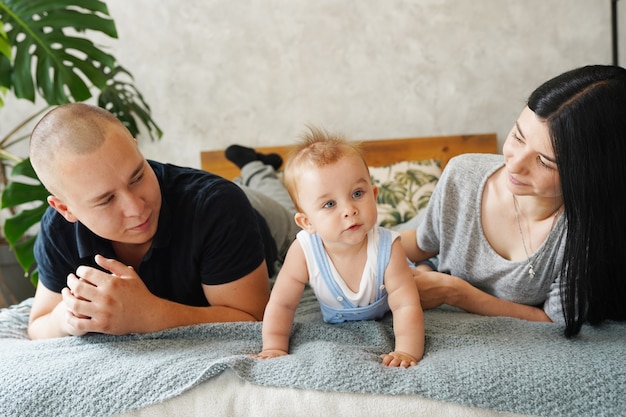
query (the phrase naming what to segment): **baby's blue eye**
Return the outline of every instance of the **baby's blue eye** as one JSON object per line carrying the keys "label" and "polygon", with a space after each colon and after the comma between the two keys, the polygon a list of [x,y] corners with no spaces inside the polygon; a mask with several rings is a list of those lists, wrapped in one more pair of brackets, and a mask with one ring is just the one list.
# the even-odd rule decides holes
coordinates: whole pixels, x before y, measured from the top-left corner
{"label": "baby's blue eye", "polygon": [[352,198],[359,198],[363,196],[364,192],[361,190],[357,190],[359,191],[355,191],[352,196],[354,197]]}
{"label": "baby's blue eye", "polygon": [[331,208],[335,206],[336,204],[337,203],[333,201],[329,201],[327,202],[322,206],[325,208]]}

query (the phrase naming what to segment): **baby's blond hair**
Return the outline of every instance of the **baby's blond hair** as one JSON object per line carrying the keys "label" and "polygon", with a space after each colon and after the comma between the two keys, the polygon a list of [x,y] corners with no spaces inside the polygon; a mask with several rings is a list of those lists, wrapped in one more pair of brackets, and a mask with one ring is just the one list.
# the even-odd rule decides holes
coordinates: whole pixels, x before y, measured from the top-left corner
{"label": "baby's blond hair", "polygon": [[367,164],[364,158],[363,153],[358,143],[347,141],[342,135],[329,133],[322,129],[315,127],[309,127],[309,131],[304,133],[301,140],[290,153],[284,171],[283,180],[287,190],[297,210],[301,212],[298,202],[298,181],[301,173],[306,169],[323,167],[334,163],[347,156],[358,156],[363,162],[367,170]]}

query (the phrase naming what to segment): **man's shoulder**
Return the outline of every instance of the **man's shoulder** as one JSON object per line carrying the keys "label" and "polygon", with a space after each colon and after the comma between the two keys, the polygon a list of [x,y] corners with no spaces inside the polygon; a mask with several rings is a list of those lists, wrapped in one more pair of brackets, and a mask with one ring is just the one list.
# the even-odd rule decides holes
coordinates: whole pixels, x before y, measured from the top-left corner
{"label": "man's shoulder", "polygon": [[148,160],[148,162],[154,171],[157,178],[164,193],[174,192],[191,193],[201,193],[207,191],[222,189],[240,189],[234,183],[215,174],[195,168],[179,166],[174,164],[164,163]]}
{"label": "man's shoulder", "polygon": [[52,207],[48,206],[45,211],[41,219],[40,227],[49,229],[50,228],[58,228],[63,227],[68,228],[72,228],[74,224],[68,221],[56,210]]}
{"label": "man's shoulder", "polygon": [[253,210],[243,190],[235,183],[212,173],[198,169],[151,161],[150,164],[155,171],[161,190],[164,205],[169,211],[170,215],[177,217],[182,215],[194,219],[199,214],[205,221],[210,217],[214,218],[224,216],[251,216]]}
{"label": "man's shoulder", "polygon": [[161,179],[170,177],[189,176],[199,176],[220,178],[219,176],[197,168],[187,167],[169,163],[165,163],[152,160],[146,160],[156,174],[157,178]]}

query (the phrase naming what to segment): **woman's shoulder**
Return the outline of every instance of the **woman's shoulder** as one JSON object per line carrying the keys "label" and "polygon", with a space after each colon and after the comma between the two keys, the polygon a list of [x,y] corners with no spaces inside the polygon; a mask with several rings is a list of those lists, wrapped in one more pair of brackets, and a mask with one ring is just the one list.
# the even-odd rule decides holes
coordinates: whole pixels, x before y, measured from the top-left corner
{"label": "woman's shoulder", "polygon": [[467,167],[476,168],[486,167],[486,169],[497,166],[502,165],[504,161],[502,154],[474,153],[464,153],[451,158],[446,167],[446,169],[451,168],[462,169]]}
{"label": "woman's shoulder", "polygon": [[452,181],[456,183],[460,182],[463,183],[480,181],[490,175],[502,166],[504,163],[503,155],[499,154],[490,154],[469,153],[456,156],[450,159],[444,170],[441,180],[444,182]]}

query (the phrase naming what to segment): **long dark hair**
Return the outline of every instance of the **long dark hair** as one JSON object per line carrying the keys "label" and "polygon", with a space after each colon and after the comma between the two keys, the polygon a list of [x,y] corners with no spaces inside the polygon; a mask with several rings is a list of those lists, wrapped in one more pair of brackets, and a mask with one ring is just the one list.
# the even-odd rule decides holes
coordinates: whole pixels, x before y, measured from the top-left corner
{"label": "long dark hair", "polygon": [[561,266],[561,298],[565,320],[565,336],[571,337],[579,333],[583,322],[598,324],[606,320],[626,320],[626,207],[621,203],[626,193],[626,69],[616,66],[593,65],[571,70],[548,81],[535,90],[529,97],[528,106],[538,117],[546,120],[555,154],[561,183],[567,227],[564,262]]}

